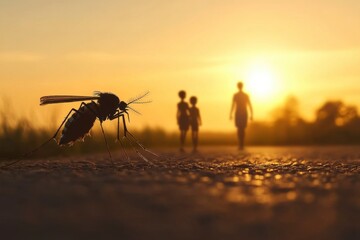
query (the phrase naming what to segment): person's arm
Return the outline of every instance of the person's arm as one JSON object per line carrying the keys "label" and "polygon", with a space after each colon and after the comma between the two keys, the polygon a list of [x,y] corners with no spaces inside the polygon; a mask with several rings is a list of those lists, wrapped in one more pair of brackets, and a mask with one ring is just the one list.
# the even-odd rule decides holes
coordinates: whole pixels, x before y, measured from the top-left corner
{"label": "person's arm", "polygon": [[190,107],[188,103],[186,103],[186,109],[188,118],[190,118]]}
{"label": "person's arm", "polygon": [[180,117],[179,105],[177,105],[177,110],[176,117],[178,126],[179,124],[179,115]]}
{"label": "person's arm", "polygon": [[198,109],[198,121],[199,125],[202,125],[202,120],[201,119],[200,112]]}
{"label": "person's arm", "polygon": [[232,103],[230,113],[230,119],[231,121],[233,117],[233,113],[235,106],[235,94],[232,101]]}
{"label": "person's arm", "polygon": [[248,104],[250,112],[250,119],[252,122],[253,118],[253,109],[249,96],[248,98]]}

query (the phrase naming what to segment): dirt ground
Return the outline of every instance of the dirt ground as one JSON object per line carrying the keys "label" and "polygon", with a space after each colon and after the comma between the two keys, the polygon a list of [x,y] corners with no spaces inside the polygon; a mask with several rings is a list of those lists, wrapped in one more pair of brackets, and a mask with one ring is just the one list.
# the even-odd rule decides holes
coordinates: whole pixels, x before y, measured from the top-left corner
{"label": "dirt ground", "polygon": [[355,147],[292,147],[288,148],[260,147],[249,147],[246,151],[240,152],[233,147],[209,147],[200,149],[199,153],[180,153],[175,149],[154,149],[161,157],[153,160],[151,165],[132,153],[130,162],[125,159],[121,151],[113,153],[113,165],[105,154],[31,160],[23,161],[6,169],[0,169],[0,223],[1,239],[215,239],[360,239],[360,146]]}

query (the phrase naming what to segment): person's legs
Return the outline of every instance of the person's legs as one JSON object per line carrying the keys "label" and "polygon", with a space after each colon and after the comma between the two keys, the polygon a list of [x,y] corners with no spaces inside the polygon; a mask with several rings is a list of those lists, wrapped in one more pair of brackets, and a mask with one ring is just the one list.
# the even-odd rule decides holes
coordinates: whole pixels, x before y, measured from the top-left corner
{"label": "person's legs", "polygon": [[197,149],[198,141],[198,131],[192,131],[192,135],[193,149],[194,153]]}
{"label": "person's legs", "polygon": [[186,136],[186,130],[181,130],[180,137],[180,150],[183,151],[184,149],[185,140]]}
{"label": "person's legs", "polygon": [[239,149],[242,150],[244,149],[244,145],[245,133],[245,128],[238,128],[238,137],[239,145]]}

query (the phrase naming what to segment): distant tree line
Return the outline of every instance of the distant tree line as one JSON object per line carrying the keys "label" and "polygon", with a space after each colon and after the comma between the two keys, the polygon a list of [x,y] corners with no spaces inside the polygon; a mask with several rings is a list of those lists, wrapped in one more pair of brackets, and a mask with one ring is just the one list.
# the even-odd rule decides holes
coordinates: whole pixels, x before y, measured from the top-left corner
{"label": "distant tree line", "polygon": [[360,119],[357,108],[354,106],[344,104],[342,101],[327,101],[318,108],[315,113],[315,120],[311,122],[303,119],[299,113],[299,101],[294,97],[289,97],[285,102],[285,104],[274,111],[273,121],[270,123],[254,123],[249,127],[248,136],[248,143],[253,144],[285,145],[314,144],[356,144],[360,143]]}

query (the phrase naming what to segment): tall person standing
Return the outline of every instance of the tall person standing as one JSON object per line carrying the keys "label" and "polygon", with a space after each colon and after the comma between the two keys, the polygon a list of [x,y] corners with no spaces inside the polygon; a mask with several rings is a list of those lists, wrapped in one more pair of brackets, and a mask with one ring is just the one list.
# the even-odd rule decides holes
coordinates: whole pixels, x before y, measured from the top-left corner
{"label": "tall person standing", "polygon": [[244,148],[245,130],[247,126],[248,118],[248,107],[250,111],[250,120],[254,119],[253,118],[253,110],[249,96],[244,92],[243,91],[243,83],[241,82],[237,82],[238,92],[234,94],[231,107],[230,116],[230,121],[231,119],[232,121],[234,109],[235,111],[235,124],[237,128],[238,142],[239,146],[239,150],[243,150]]}

